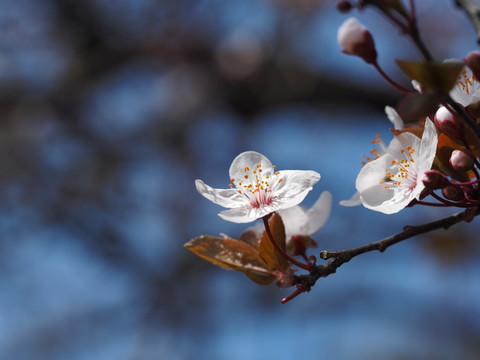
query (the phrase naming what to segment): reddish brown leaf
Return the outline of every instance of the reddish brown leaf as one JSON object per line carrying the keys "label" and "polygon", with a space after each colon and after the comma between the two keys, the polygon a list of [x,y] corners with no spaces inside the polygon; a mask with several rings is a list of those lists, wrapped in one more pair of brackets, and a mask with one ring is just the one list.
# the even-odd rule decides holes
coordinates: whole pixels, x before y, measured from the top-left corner
{"label": "reddish brown leaf", "polygon": [[[260,256],[265,262],[268,267],[273,270],[278,270],[284,273],[289,268],[289,264],[283,255],[275,248],[270,239],[266,231],[265,231],[262,237],[260,245]],[[286,243],[284,226],[280,216],[276,214],[269,220],[269,225],[274,239],[281,249],[285,251],[286,247]]]}
{"label": "reddish brown leaf", "polygon": [[245,231],[239,236],[239,240],[245,242],[251,246],[258,251],[259,249],[261,237],[256,231],[252,229],[249,229]]}
{"label": "reddish brown leaf", "polygon": [[400,60],[396,60],[397,64],[410,79],[418,81],[422,86],[423,88],[432,90],[436,94],[443,95],[447,95],[451,88],[455,85],[458,75],[464,66],[464,63],[459,61],[437,62],[412,62]]}
{"label": "reddish brown leaf", "polygon": [[233,239],[228,237],[219,238],[205,235],[195,238],[184,245],[187,249],[191,251],[196,255],[216,265],[228,270],[235,270],[245,274],[256,283],[263,284],[270,284],[275,278],[262,259],[259,255],[258,251],[248,244],[242,241]]}
{"label": "reddish brown leaf", "polygon": [[418,122],[428,116],[433,115],[438,108],[438,104],[442,101],[442,96],[434,93],[430,91],[421,94],[419,93],[412,93],[404,96],[398,105],[397,110],[400,116],[404,121],[406,123]]}

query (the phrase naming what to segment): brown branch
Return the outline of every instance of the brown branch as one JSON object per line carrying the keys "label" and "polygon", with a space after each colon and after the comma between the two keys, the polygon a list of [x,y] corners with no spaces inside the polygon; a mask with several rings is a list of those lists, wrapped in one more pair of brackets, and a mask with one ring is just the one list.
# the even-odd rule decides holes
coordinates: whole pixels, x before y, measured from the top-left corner
{"label": "brown branch", "polygon": [[436,221],[416,226],[405,226],[403,231],[397,234],[369,244],[354,248],[336,251],[322,251],[319,256],[325,260],[331,259],[328,263],[317,266],[311,270],[309,274],[296,276],[295,278],[297,286],[300,286],[305,291],[309,291],[320,277],[325,277],[336,272],[336,269],[353,258],[364,253],[376,250],[382,252],[392,245],[412,237],[442,228],[447,229],[456,224],[463,221],[471,221],[476,216],[480,214],[480,209],[476,208],[464,211]]}
{"label": "brown branch", "polygon": [[472,0],[455,0],[455,2],[456,6],[463,9],[466,13],[475,29],[477,37],[477,42],[480,43],[480,7],[473,2]]}
{"label": "brown branch", "polygon": [[447,104],[459,115],[476,134],[480,139],[480,129],[475,119],[474,120],[465,109],[464,107],[459,105],[449,96],[448,96],[447,100]]}

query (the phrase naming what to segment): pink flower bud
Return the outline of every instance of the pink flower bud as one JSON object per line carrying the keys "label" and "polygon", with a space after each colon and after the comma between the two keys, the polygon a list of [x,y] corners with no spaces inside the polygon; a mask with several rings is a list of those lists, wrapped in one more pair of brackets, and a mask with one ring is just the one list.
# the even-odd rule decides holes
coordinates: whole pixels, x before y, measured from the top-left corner
{"label": "pink flower bud", "polygon": [[465,197],[462,190],[459,187],[455,186],[449,186],[442,189],[442,194],[446,199],[454,201],[461,201],[465,200]]}
{"label": "pink flower bud", "polygon": [[441,106],[437,111],[435,115],[435,121],[438,126],[440,130],[448,136],[455,140],[463,140],[463,123],[461,119],[460,119],[445,107]]}
{"label": "pink flower bud", "polygon": [[463,150],[454,150],[452,153],[449,161],[452,166],[455,170],[459,170],[464,171],[469,170],[473,168],[474,161],[474,157],[471,151],[466,149],[461,149]]}
{"label": "pink flower bud", "polygon": [[427,189],[432,190],[440,189],[445,188],[445,187],[450,185],[450,183],[446,176],[440,172],[436,170],[430,170],[425,172],[423,179],[422,178],[423,183]]}
{"label": "pink flower bud", "polygon": [[476,79],[480,79],[480,51],[471,51],[467,56],[465,60],[465,62],[472,71]]}
{"label": "pink flower bud", "polygon": [[338,30],[337,37],[338,42],[342,48],[342,52],[360,57],[365,61],[370,64],[376,63],[377,54],[373,38],[368,29],[362,25],[354,18],[349,18],[342,24]]}

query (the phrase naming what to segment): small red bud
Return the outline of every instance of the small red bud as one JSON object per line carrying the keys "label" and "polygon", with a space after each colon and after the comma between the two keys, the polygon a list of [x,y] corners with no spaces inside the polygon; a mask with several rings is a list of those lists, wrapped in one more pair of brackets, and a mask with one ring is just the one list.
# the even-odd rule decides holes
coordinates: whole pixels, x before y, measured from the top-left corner
{"label": "small red bud", "polygon": [[456,115],[451,112],[446,107],[442,106],[436,111],[435,117],[435,121],[438,126],[440,130],[448,136],[455,140],[463,140],[463,130],[464,128],[462,120]]}
{"label": "small red bud", "polygon": [[337,37],[338,42],[342,48],[342,52],[351,55],[359,56],[365,61],[370,64],[376,64],[377,54],[373,38],[371,34],[367,28],[359,23],[354,17],[348,19],[342,24],[338,30]]}
{"label": "small red bud", "polygon": [[277,278],[277,285],[281,288],[285,288],[293,286],[295,282],[294,275],[292,271],[288,271],[284,273],[278,270],[274,270],[272,274]]}
{"label": "small red bud", "polygon": [[463,193],[462,189],[456,186],[448,186],[442,189],[442,194],[446,199],[454,201],[461,201],[465,200],[465,197]]}
{"label": "small red bud", "polygon": [[464,171],[469,170],[473,168],[474,160],[474,156],[471,151],[466,149],[461,149],[463,150],[454,150],[451,155],[449,161],[452,167],[456,170]]}
{"label": "small red bud", "polygon": [[342,13],[346,13],[350,11],[353,7],[353,6],[350,2],[346,1],[341,1],[337,3],[337,10],[338,10]]}
{"label": "small red bud", "polygon": [[446,176],[439,171],[437,170],[430,170],[425,172],[423,179],[422,178],[423,183],[427,189],[432,190],[441,189],[446,187],[450,185],[450,183]]}

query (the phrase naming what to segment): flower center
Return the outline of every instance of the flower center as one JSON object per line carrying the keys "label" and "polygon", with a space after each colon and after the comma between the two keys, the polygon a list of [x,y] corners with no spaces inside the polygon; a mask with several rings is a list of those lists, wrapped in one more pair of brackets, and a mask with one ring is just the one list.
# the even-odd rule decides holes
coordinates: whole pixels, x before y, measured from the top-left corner
{"label": "flower center", "polygon": [[411,146],[407,146],[406,149],[402,149],[400,152],[403,157],[399,160],[392,160],[391,165],[396,168],[396,172],[391,172],[387,171],[385,175],[385,179],[380,180],[381,185],[385,183],[385,188],[390,188],[393,186],[399,186],[406,187],[410,190],[412,190],[416,187],[417,181],[417,175],[416,171],[415,166],[411,166],[414,162],[413,155],[416,151]]}
{"label": "flower center", "polygon": [[471,72],[464,69],[461,72],[457,79],[457,84],[461,87],[462,91],[468,95],[470,95],[475,92],[478,88],[479,84],[474,74]]}
{"label": "flower center", "polygon": [[[270,205],[273,201],[275,197],[273,193],[275,186],[284,180],[278,177],[279,173],[278,171],[272,174],[272,170],[276,168],[274,165],[272,169],[263,170],[261,164],[257,164],[251,169],[245,166],[244,171],[243,179],[230,179],[232,183],[234,183],[240,194],[244,194],[250,201],[250,205],[254,208],[258,208],[264,205]],[[233,184],[229,184],[230,187],[233,187]]]}

